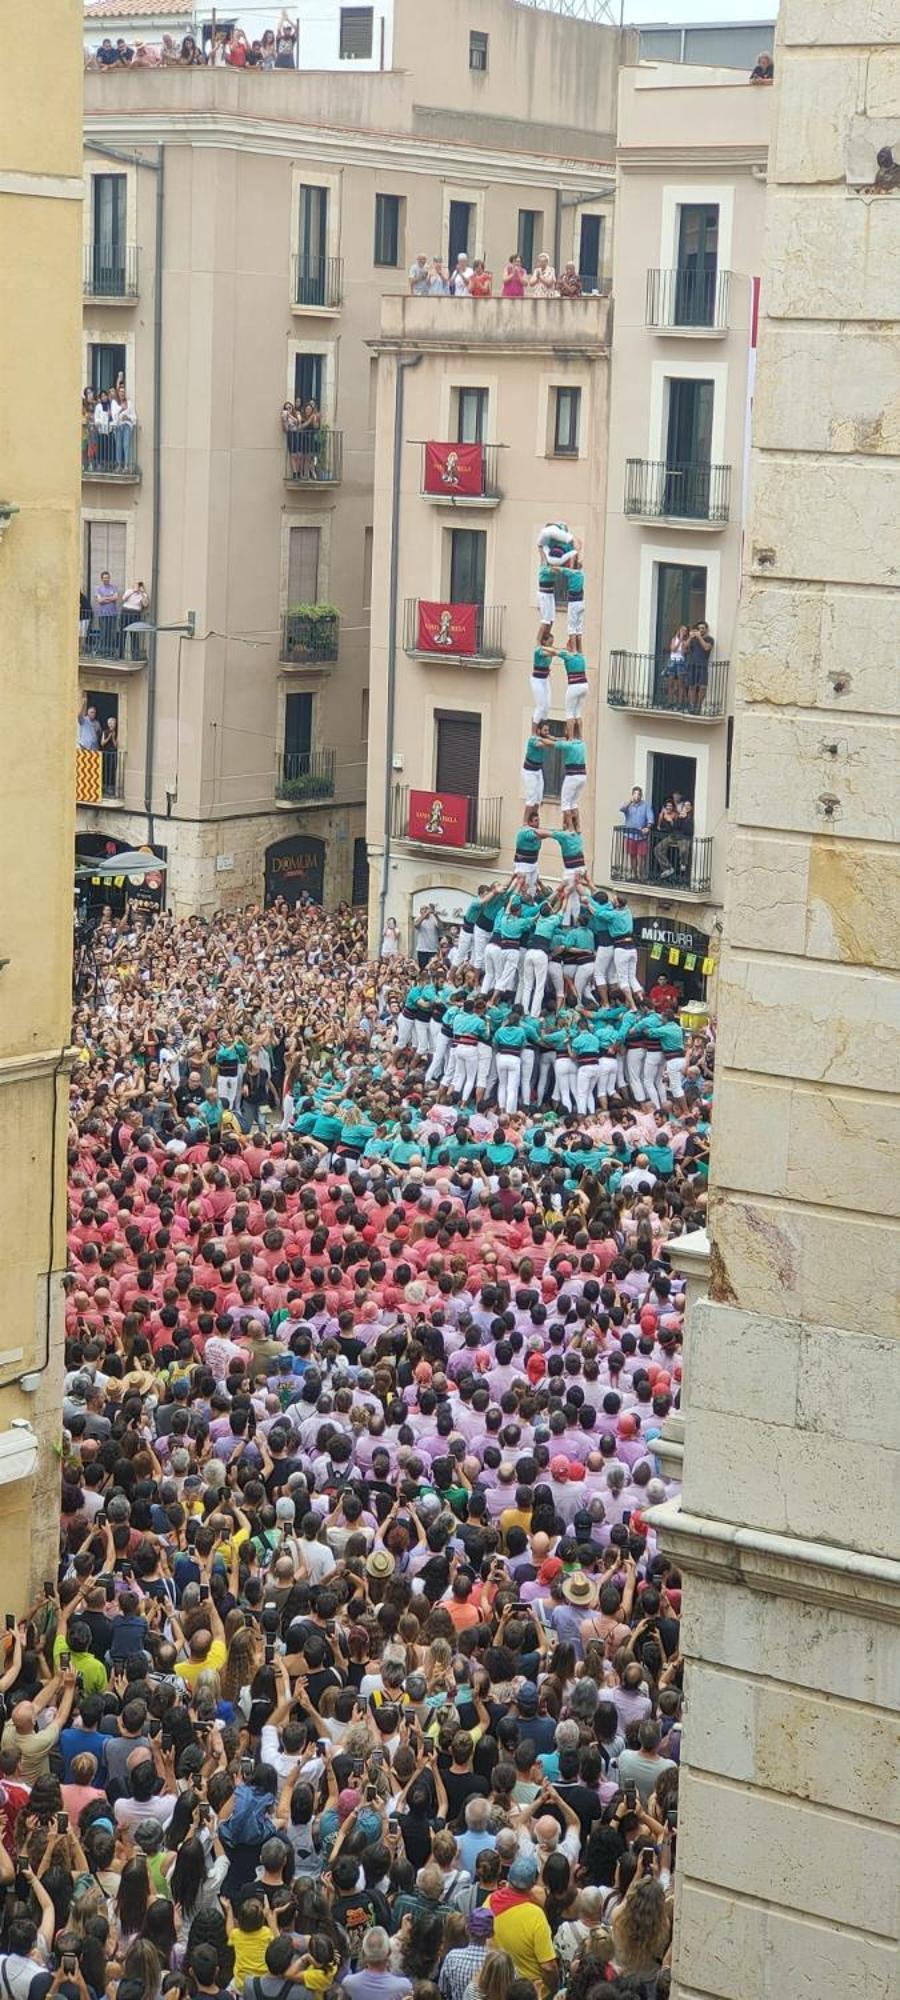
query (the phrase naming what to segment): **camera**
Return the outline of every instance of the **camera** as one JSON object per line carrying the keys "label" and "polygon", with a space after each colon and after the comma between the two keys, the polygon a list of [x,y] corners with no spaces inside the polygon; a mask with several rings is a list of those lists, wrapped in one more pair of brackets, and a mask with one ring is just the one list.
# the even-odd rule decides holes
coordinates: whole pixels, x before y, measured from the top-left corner
{"label": "camera", "polygon": [[272,1602],[265,1602],[260,1617],[260,1622],[263,1632],[271,1636],[276,1635],[279,1629],[280,1619],[278,1605]]}

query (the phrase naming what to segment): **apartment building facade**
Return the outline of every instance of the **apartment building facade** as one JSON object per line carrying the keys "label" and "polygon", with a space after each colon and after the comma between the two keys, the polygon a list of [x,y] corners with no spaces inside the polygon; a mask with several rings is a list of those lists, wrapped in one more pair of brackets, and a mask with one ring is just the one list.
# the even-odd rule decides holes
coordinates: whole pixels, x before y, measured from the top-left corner
{"label": "apartment building facade", "polygon": [[[260,72],[159,68],[86,74],[83,384],[99,394],[123,375],[137,423],[123,453],[84,423],[80,692],[106,739],[82,770],[77,843],[83,858],[149,846],[162,864],[144,893],[181,913],[306,892],[329,903],[367,898],[365,813],[371,605],[381,587],[375,529],[377,354],[382,295],[405,296],[414,255],[484,256],[496,271],[517,245],[531,264],[542,246],[557,260],[573,255],[598,289],[610,247],[606,227],[619,59],[635,38],[519,8],[510,0],[471,0],[442,26],[407,0],[395,0],[390,23],[391,69],[337,59],[333,69]],[[285,433],[284,404],[316,405],[317,420]],[[113,617],[102,610],[109,589],[119,593]],[[551,121],[543,95],[548,79],[555,86]]]}
{"label": "apartment building facade", "polygon": [[[755,89],[729,71],[646,63],[623,70],[620,80],[613,283],[615,326],[611,378],[604,579],[600,658],[601,712],[595,843],[601,877],[628,888],[643,942],[680,951],[678,977],[691,997],[704,991],[702,969],[720,928],[726,869],[725,827],[732,737],[733,679],[730,661],[740,588],[771,90]],[[714,641],[710,652],[695,639],[681,665],[672,638],[704,620]],[[622,810],[638,786],[653,816],[652,827],[629,826]],[[676,793],[694,809],[678,826],[667,825],[666,803]]]}
{"label": "apartment building facade", "polygon": [[[539,621],[537,603],[538,537],[546,521],[564,520],[582,541],[588,576],[601,573],[609,359],[609,298],[600,290],[577,299],[384,299],[377,351],[379,369],[372,661],[372,720],[369,769],[370,941],[376,949],[387,917],[395,916],[405,939],[422,905],[434,904],[446,922],[456,921],[480,884],[509,877],[522,814],[521,773],[533,707],[530,679]],[[592,825],[597,712],[595,687],[583,716],[589,775],[581,819]],[[561,751],[548,758],[542,825],[560,827]],[[565,673],[558,658],[551,670],[550,725],[553,735],[564,736]],[[583,653],[595,659],[599,645],[599,602],[587,588]],[[566,612],[558,609],[555,643],[565,641]],[[559,874],[559,855],[551,843],[548,873]]]}

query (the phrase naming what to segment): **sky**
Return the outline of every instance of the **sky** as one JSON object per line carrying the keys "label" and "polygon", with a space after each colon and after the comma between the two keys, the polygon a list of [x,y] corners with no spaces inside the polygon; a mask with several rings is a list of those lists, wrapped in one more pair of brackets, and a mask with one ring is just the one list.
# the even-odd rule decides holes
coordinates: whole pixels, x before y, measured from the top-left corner
{"label": "sky", "polygon": [[773,22],[778,12],[777,0],[625,0],[625,24],[648,26],[662,24],[678,26],[706,23],[730,23]]}

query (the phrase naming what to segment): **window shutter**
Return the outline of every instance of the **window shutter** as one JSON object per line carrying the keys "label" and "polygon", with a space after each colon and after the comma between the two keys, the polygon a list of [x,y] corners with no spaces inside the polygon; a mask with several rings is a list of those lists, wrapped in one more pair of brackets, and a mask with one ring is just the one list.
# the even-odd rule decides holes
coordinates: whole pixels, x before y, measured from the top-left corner
{"label": "window shutter", "polygon": [[120,591],[126,587],[126,527],[124,523],[108,522],[88,522],[87,527],[87,588],[93,599],[103,570],[108,570],[112,581]]}
{"label": "window shutter", "polygon": [[321,530],[317,527],[295,527],[290,529],[288,575],[288,609],[304,604],[315,604],[318,600],[318,579]]}
{"label": "window shutter", "polygon": [[340,59],[370,59],[373,51],[373,33],[374,11],[373,7],[350,7],[340,9]]}
{"label": "window shutter", "polygon": [[436,773],[436,790],[453,795],[476,798],[478,794],[480,773],[480,746],[481,724],[479,716],[445,715],[438,718],[438,731]]}

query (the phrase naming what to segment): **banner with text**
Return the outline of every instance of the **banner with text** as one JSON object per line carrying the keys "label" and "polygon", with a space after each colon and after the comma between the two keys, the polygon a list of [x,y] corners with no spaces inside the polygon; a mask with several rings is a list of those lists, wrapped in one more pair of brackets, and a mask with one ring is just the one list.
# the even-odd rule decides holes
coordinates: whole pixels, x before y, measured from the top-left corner
{"label": "banner with text", "polygon": [[478,443],[457,444],[429,442],[425,444],[424,489],[426,493],[448,497],[458,495],[479,496],[483,490],[483,446]]}
{"label": "banner with text", "polygon": [[418,650],[437,653],[474,654],[477,646],[477,606],[473,604],[434,603],[420,600],[418,610]]}
{"label": "banner with text", "polygon": [[409,837],[434,844],[461,847],[466,843],[469,803],[466,797],[415,790],[411,790],[409,796],[409,812],[408,831]]}

